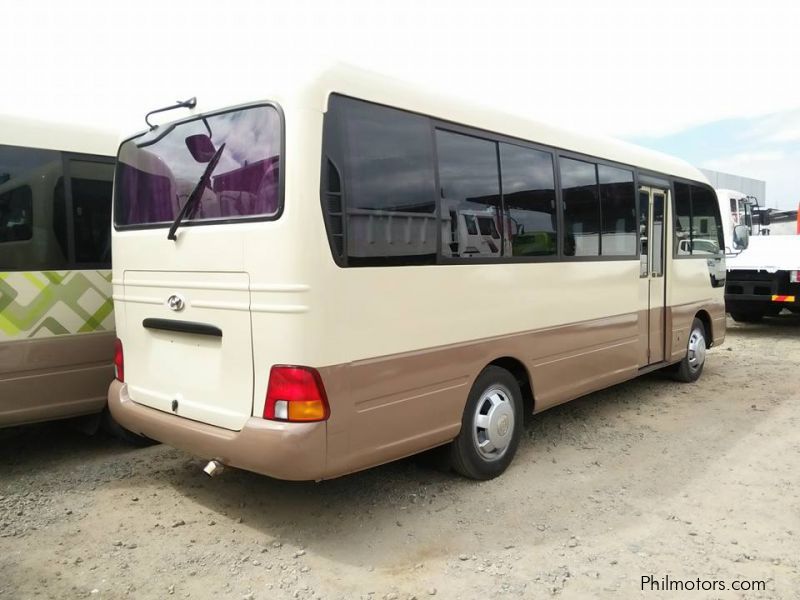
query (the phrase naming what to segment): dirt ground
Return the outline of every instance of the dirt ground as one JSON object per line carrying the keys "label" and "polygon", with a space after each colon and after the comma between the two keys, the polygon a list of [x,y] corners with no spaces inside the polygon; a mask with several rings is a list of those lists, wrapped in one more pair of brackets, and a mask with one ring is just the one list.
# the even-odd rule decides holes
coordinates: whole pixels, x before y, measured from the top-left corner
{"label": "dirt ground", "polygon": [[[162,445],[135,450],[102,436],[87,437],[60,423],[0,431],[0,598],[129,598],[340,599],[557,597],[570,598],[799,598],[800,586],[800,318],[782,317],[756,325],[730,325],[726,344],[710,352],[702,379],[696,384],[677,384],[655,373],[538,414],[526,427],[523,441],[508,473],[492,482],[478,483],[439,471],[429,457],[416,457],[322,484],[282,482],[231,469],[211,480],[201,472],[201,460]],[[643,575],[657,580],[705,580],[725,583],[726,591],[660,592],[640,587]],[[766,581],[766,591],[730,592],[733,581]]]}

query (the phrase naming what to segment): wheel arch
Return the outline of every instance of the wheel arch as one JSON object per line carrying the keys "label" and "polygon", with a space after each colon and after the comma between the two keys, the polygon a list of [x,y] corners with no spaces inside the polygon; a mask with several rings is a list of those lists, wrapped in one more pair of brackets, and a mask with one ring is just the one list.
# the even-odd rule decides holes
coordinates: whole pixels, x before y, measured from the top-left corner
{"label": "wheel arch", "polygon": [[712,347],[714,338],[712,321],[709,314],[706,310],[702,309],[696,313],[694,318],[696,318],[700,320],[705,330],[705,336],[706,348]]}
{"label": "wheel arch", "polygon": [[511,373],[518,382],[522,394],[523,406],[523,414],[527,417],[533,414],[535,407],[535,399],[532,380],[528,368],[519,359],[509,356],[503,356],[494,359],[485,366],[497,366]]}

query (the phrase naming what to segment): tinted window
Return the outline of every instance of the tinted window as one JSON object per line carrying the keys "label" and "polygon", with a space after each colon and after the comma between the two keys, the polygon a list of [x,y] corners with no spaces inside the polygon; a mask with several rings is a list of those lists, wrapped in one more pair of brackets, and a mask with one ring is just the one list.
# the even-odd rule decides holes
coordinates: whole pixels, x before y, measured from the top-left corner
{"label": "tinted window", "polygon": [[675,183],[674,187],[675,191],[675,242],[677,255],[691,255],[691,242],[690,238],[691,224],[691,204],[690,189],[688,184],[680,183]]}
{"label": "tinted window", "polygon": [[704,256],[717,254],[724,248],[723,233],[716,195],[710,188],[680,183],[675,183],[675,234],[676,254],[681,256],[694,255]]}
{"label": "tinted window", "polygon": [[546,152],[503,143],[500,147],[500,153],[505,214],[507,254],[515,256],[541,256],[557,254],[557,220],[553,163],[552,155]]}
{"label": "tinted window", "polygon": [[60,152],[0,144],[0,245],[0,271],[56,269],[68,267],[67,255],[59,246],[53,230],[54,218],[51,207],[57,182],[62,175],[62,161]]}
{"label": "tinted window", "polygon": [[226,220],[259,216],[268,217],[278,214],[280,201],[279,177],[281,166],[281,122],[277,110],[268,106],[257,106],[218,114],[185,122],[165,131],[159,128],[122,144],[118,157],[115,220],[121,226],[157,224],[167,227],[179,213],[213,159],[218,160],[211,168],[209,184],[203,191],[195,209],[185,216],[184,222]]}
{"label": "tinted window", "polygon": [[33,228],[32,201],[32,194],[30,186],[26,185],[19,186],[0,194],[0,243],[31,240]]}
{"label": "tinted window", "polygon": [[650,197],[648,192],[639,191],[639,217],[638,222],[640,257],[640,277],[647,277],[649,272],[649,263],[648,259],[649,249],[649,209]]}
{"label": "tinted window", "polygon": [[111,203],[113,171],[113,164],[72,160],[70,164],[75,253],[75,262],[81,264],[96,264],[109,263],[111,258]]}
{"label": "tinted window", "polygon": [[602,165],[598,165],[599,193],[600,193],[602,226],[601,254],[605,256],[634,256],[636,252],[636,209],[634,180],[632,171]]}
{"label": "tinted window", "polygon": [[[428,118],[403,111],[338,96],[332,96],[328,118],[337,122],[326,130],[328,136],[336,136],[337,140],[329,140],[333,154],[341,156],[339,163],[344,178],[346,221],[342,226],[347,238],[346,245],[349,265],[434,263],[436,256],[436,201],[432,131]],[[329,229],[338,220],[329,216]],[[329,189],[329,195],[333,201],[337,194]]]}
{"label": "tinted window", "polygon": [[653,198],[652,248],[652,271],[653,275],[659,276],[663,274],[664,270],[664,197],[663,193],[654,193]]}
{"label": "tinted window", "polygon": [[564,214],[564,254],[568,256],[599,256],[600,209],[597,188],[596,168],[593,163],[564,158],[559,158]]}
{"label": "tinted window", "polygon": [[692,226],[691,230],[692,240],[691,246],[693,255],[700,255],[717,254],[724,246],[722,229],[719,214],[717,200],[714,192],[709,188],[691,185]]}
{"label": "tinted window", "polygon": [[[500,195],[496,143],[484,139],[437,129],[436,138],[442,213],[452,220],[454,212],[458,224],[454,227],[448,223],[443,229],[442,252],[445,256],[460,257],[494,257],[502,255],[502,245],[499,238],[492,233],[499,231]],[[473,218],[478,219],[478,229],[476,234],[468,222]]]}
{"label": "tinted window", "polygon": [[54,188],[53,193],[52,224],[52,230],[61,252],[65,258],[69,256],[69,247],[66,206],[67,205],[65,185],[63,177],[59,177]]}

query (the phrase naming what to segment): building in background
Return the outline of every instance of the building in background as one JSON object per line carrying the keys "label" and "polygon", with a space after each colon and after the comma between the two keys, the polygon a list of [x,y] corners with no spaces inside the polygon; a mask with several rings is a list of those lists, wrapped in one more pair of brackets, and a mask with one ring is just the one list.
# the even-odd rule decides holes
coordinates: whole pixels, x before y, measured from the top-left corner
{"label": "building in background", "polygon": [[800,232],[797,210],[783,210],[775,208],[767,208],[766,187],[766,182],[764,181],[727,173],[704,169],[700,169],[716,190],[733,190],[756,199],[762,210],[753,212],[768,212],[768,223],[759,224],[754,232],[764,235],[776,234],[780,235],[787,234],[795,234]]}
{"label": "building in background", "polygon": [[708,178],[712,186],[716,189],[726,189],[738,191],[748,196],[752,196],[757,198],[759,205],[763,207],[767,206],[766,189],[766,182],[764,181],[727,173],[701,168],[702,173]]}

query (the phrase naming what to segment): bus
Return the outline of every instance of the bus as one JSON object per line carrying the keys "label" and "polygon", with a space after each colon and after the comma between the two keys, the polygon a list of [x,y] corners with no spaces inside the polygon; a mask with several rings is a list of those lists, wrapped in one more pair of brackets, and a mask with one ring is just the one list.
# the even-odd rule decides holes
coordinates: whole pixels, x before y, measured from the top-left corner
{"label": "bus", "polygon": [[[60,123],[48,123],[9,115],[0,117],[0,427],[89,415],[100,415],[106,407],[108,383],[113,379],[114,320],[111,293],[111,205],[114,156],[119,137],[114,133]],[[139,442],[139,437],[120,430],[108,419],[109,426],[121,435]]]}
{"label": "bus", "polygon": [[[274,79],[265,93],[225,102],[201,95],[190,113],[177,106],[171,121],[126,139],[119,148],[115,179],[112,243],[117,336],[116,378],[109,388],[109,410],[126,428],[207,459],[207,474],[227,465],[289,480],[326,480],[443,445],[456,472],[475,479],[495,478],[509,466],[519,442],[525,416],[658,369],[668,369],[682,382],[701,377],[708,349],[723,342],[725,332],[723,236],[716,194],[700,171],[683,161],[616,141],[571,132],[446,97],[339,64],[316,72]],[[701,237],[713,244],[691,244]]]}

